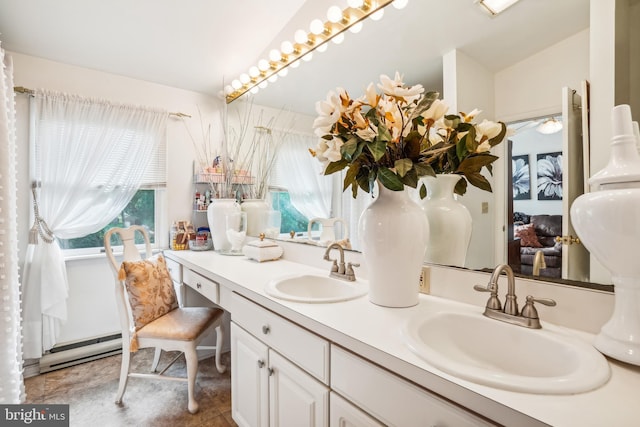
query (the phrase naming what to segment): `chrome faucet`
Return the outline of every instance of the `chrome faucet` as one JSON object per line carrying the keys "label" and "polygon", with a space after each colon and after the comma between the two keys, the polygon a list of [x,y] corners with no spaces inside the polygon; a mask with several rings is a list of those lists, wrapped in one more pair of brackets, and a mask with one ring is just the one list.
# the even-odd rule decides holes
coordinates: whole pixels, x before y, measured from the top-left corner
{"label": "chrome faucet", "polygon": [[539,276],[540,275],[540,271],[541,269],[545,269],[547,268],[546,263],[544,259],[544,255],[542,251],[536,251],[533,264],[533,270],[532,274],[535,276]]}
{"label": "chrome faucet", "polygon": [[[355,267],[359,267],[359,263],[354,263],[348,262],[345,267],[344,254],[344,249],[339,243],[333,243],[327,247],[324,256],[324,260],[331,261],[333,262],[331,267],[330,276],[345,280],[352,281],[356,281],[355,273],[353,269]],[[330,258],[330,251],[335,248],[338,249],[340,257],[339,262],[335,259]]]}
{"label": "chrome faucet", "polygon": [[[517,298],[515,292],[515,278],[512,270],[510,266],[502,263],[495,268],[486,287],[475,285],[474,290],[482,292],[490,292],[490,296],[485,308],[484,315],[490,318],[529,328],[537,329],[541,328],[539,317],[534,302],[549,306],[556,306],[556,301],[549,299],[537,299],[530,295],[526,297],[526,303],[521,312],[518,312]],[[498,295],[498,280],[503,270],[507,276],[508,286],[504,308],[502,308]]]}

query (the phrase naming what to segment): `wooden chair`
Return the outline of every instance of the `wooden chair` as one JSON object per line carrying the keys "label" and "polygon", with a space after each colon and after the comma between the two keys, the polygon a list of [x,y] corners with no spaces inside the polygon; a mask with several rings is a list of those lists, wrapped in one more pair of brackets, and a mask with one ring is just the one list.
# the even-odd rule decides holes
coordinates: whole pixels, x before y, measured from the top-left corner
{"label": "wooden chair", "polygon": [[[122,358],[121,371],[116,403],[121,404],[129,377],[149,378],[188,381],[188,410],[192,413],[198,412],[198,404],[194,397],[195,382],[198,364],[196,349],[216,349],[215,360],[217,369],[221,374],[226,368],[220,361],[220,351],[223,341],[222,320],[223,310],[219,308],[203,307],[175,307],[141,327],[136,327],[132,310],[132,296],[127,287],[126,281],[131,279],[131,274],[125,277],[125,262],[143,261],[134,239],[136,231],[142,234],[146,248],[146,259],[151,258],[151,245],[146,229],[140,226],[132,226],[128,228],[112,228],[104,235],[104,243],[106,254],[115,274],[115,286],[116,298],[122,330]],[[187,379],[162,375],[181,355],[176,356],[160,373],[157,369],[162,350],[184,352],[187,369]],[[131,353],[146,347],[156,347],[151,373],[141,373],[129,372]],[[124,249],[122,264],[117,262],[111,248],[111,237],[115,234],[120,235]],[[211,328],[216,328],[217,338],[215,347],[197,347],[201,340]],[[166,281],[171,279],[166,277],[163,286],[168,287]],[[172,281],[169,291],[174,293]],[[139,300],[135,299],[134,304],[139,304]]]}

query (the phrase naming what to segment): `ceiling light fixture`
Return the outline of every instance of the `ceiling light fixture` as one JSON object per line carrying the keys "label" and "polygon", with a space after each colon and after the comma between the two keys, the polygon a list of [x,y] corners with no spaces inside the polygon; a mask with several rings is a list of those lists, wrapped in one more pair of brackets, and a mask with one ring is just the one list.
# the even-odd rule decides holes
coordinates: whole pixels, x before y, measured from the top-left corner
{"label": "ceiling light fixture", "polygon": [[[321,46],[326,49],[326,43],[336,37],[338,42],[344,37],[343,32],[354,27],[360,27],[363,20],[377,13],[376,17],[381,16],[385,7],[393,3],[396,8],[403,8],[408,0],[348,0],[349,7],[341,11],[339,7],[333,5],[328,12],[328,20],[324,23],[318,19],[312,21],[309,34],[303,30],[298,30],[294,35],[294,42],[283,42],[280,49],[274,49],[269,52],[269,60],[262,59],[257,65],[250,68],[248,75],[251,79],[245,83],[247,73],[243,73],[242,80],[234,79],[231,86],[225,86],[226,102],[229,103],[248,92],[255,93],[255,87],[264,88],[271,77],[280,73],[289,66],[293,68],[300,64],[300,59],[307,61],[311,59],[313,51]],[[259,72],[256,76],[256,68]]]}
{"label": "ceiling light fixture", "polygon": [[535,128],[539,133],[546,134],[552,134],[558,132],[563,129],[563,124],[555,119],[556,118],[552,117],[545,120],[540,125]]}
{"label": "ceiling light fixture", "polygon": [[475,0],[476,4],[479,4],[482,8],[488,12],[493,16],[497,15],[502,12],[509,7],[516,3],[519,0]]}

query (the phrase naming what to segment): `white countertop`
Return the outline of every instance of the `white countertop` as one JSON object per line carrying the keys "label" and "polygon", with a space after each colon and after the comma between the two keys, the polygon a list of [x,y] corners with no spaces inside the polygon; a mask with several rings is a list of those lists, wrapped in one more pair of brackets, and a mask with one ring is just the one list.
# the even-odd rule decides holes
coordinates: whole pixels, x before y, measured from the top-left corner
{"label": "white countertop", "polygon": [[[222,256],[213,252],[165,251],[166,256],[240,294],[306,328],[417,384],[504,425],[517,426],[549,424],[555,426],[640,426],[640,416],[635,407],[640,401],[640,368],[609,359],[611,378],[605,385],[593,391],[572,395],[542,395],[514,392],[479,385],[442,372],[411,352],[402,339],[400,329],[411,318],[441,310],[456,310],[463,303],[421,294],[418,306],[402,309],[381,307],[370,303],[366,296],[350,301],[325,304],[296,303],[272,298],[265,293],[264,287],[270,280],[286,275],[300,273],[329,274],[327,270],[285,260],[260,263],[241,257]],[[588,341],[594,338],[588,334],[548,324],[547,327],[578,336]],[[480,314],[484,309],[473,306]]]}

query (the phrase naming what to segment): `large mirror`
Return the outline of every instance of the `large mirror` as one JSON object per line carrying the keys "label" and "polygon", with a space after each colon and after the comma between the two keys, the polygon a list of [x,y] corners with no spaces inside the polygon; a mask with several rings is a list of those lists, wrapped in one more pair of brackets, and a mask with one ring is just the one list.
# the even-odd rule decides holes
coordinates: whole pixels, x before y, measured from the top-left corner
{"label": "large mirror", "polygon": [[[404,75],[404,81],[410,84],[420,83],[428,90],[438,90],[449,104],[455,104],[460,112],[478,107],[484,111],[482,118],[505,121],[517,129],[525,125],[535,131],[534,125],[553,117],[562,122],[563,87],[571,87],[578,96],[582,94],[581,81],[588,77],[589,31],[589,0],[540,1],[522,0],[498,16],[491,17],[470,0],[452,0],[445,2],[433,0],[413,0],[402,11],[388,7],[381,22],[367,21],[359,34],[348,34],[341,45],[330,44],[326,52],[315,52],[312,60],[290,70],[288,75],[252,96],[253,105],[293,111],[300,116],[298,132],[311,134],[316,102],[325,98],[329,90],[342,86],[354,97],[361,96],[368,82],[378,82],[380,74],[393,75],[397,70]],[[464,267],[474,269],[493,268],[496,264],[508,261],[514,228],[524,221],[513,212],[530,216],[544,214],[562,216],[562,209],[552,200],[538,199],[536,188],[530,190],[529,204],[514,203],[512,169],[527,154],[530,174],[538,174],[538,154],[553,153],[558,158],[562,145],[547,151],[522,146],[517,132],[510,142],[505,141],[497,150],[500,160],[496,163],[492,179],[493,193],[470,191],[461,199],[471,212],[473,219],[473,236]],[[277,42],[287,39],[299,28],[306,28],[310,19],[321,15],[328,6],[328,2],[313,2],[326,4],[316,6],[315,16],[302,10],[297,21],[284,28]],[[588,274],[571,277],[571,281],[588,281]],[[563,276],[551,273],[551,265],[543,278]],[[521,269],[523,275],[532,275],[532,270]],[[562,139],[563,131],[556,135]]]}

